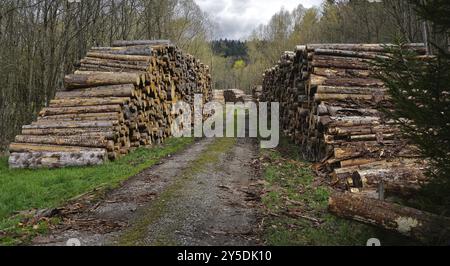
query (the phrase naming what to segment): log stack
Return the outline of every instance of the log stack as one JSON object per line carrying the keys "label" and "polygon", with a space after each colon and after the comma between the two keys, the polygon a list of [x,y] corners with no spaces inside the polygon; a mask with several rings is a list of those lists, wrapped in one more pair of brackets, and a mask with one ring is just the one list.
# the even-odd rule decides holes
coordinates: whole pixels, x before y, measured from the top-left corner
{"label": "log stack", "polygon": [[113,43],[112,47],[94,47],[88,52],[86,57],[81,60],[75,73],[65,77],[65,90],[57,92],[55,98],[40,112],[37,120],[30,125],[23,126],[21,135],[16,136],[15,142],[10,145],[10,154],[9,163],[12,168],[58,167],[92,165],[100,164],[109,159],[113,160],[138,147],[161,143],[171,135],[171,124],[177,114],[172,114],[172,104],[182,100],[191,104],[196,93],[202,94],[204,103],[212,99],[211,80],[208,68],[192,56],[184,53],[168,41],[118,41]]}
{"label": "log stack", "polygon": [[[374,60],[388,56],[386,45],[376,44],[311,44],[297,47],[295,52],[285,52],[275,66],[265,71],[263,81],[263,89],[259,101],[280,102],[280,126],[284,133],[298,144],[305,159],[316,163],[316,169],[319,174],[330,178],[330,183],[338,190],[348,192],[333,195],[330,199],[329,210],[337,215],[377,225],[383,228],[399,232],[422,241],[428,236],[434,239],[444,235],[444,242],[449,240],[450,219],[448,219],[395,204],[384,200],[391,195],[411,198],[429,179],[424,175],[427,159],[419,157],[418,149],[410,143],[402,135],[398,124],[386,117],[384,110],[388,111],[393,108],[386,86],[377,78]],[[420,56],[425,54],[424,44],[407,44],[406,48],[414,50]]]}
{"label": "log stack", "polygon": [[[285,52],[276,66],[266,71],[264,75],[263,91],[261,97],[262,101],[280,101],[280,125],[285,134],[301,147],[302,154],[307,160],[321,163],[319,170],[334,178],[336,184],[346,186],[353,191],[371,191],[377,187],[380,181],[385,181],[392,190],[400,190],[400,183],[407,184],[413,188],[426,179],[421,173],[424,167],[423,159],[418,158],[416,148],[408,143],[401,135],[398,125],[386,118],[381,110],[393,108],[383,82],[375,78],[376,71],[371,63],[374,59],[386,56],[385,46],[378,44],[313,44],[296,47],[296,52]],[[410,43],[409,47],[421,54],[425,52],[423,45]]]}
{"label": "log stack", "polygon": [[214,90],[213,93],[213,101],[223,104],[225,104],[224,91],[225,90]]}
{"label": "log stack", "polygon": [[259,102],[261,98],[262,90],[263,90],[262,85],[257,85],[252,88],[252,97],[255,102]]}
{"label": "log stack", "polygon": [[235,103],[239,102],[244,103],[250,101],[252,101],[252,96],[248,95],[245,94],[245,92],[239,89],[228,89],[223,92],[224,98],[226,103]]}

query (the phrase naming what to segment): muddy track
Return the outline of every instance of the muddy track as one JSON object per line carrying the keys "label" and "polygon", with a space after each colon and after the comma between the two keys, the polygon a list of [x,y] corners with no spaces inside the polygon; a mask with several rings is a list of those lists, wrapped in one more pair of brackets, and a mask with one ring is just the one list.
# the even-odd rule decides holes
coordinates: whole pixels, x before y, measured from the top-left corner
{"label": "muddy track", "polygon": [[61,223],[47,235],[36,238],[33,245],[66,245],[67,239],[78,238],[82,245],[254,245],[261,245],[258,234],[260,226],[259,188],[258,184],[259,174],[253,164],[258,157],[258,148],[255,140],[245,139],[217,138],[219,139],[202,139],[184,151],[171,157],[131,178],[120,187],[108,193],[98,201],[75,203],[75,206],[83,206],[75,211],[63,214]]}

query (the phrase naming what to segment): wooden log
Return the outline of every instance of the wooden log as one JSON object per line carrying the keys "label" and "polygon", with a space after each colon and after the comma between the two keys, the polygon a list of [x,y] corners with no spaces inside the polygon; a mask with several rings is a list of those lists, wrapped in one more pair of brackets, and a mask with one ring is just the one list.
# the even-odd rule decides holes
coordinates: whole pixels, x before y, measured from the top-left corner
{"label": "wooden log", "polygon": [[105,149],[91,149],[87,150],[70,152],[57,152],[53,151],[47,152],[29,152],[11,153],[9,160],[9,164],[10,168],[54,168],[74,166],[83,166],[98,165],[104,163],[107,154]]}
{"label": "wooden log", "polygon": [[378,134],[359,135],[356,135],[350,136],[350,140],[355,141],[375,141],[382,142],[385,140],[392,140],[399,136],[396,134],[384,134],[380,133]]}
{"label": "wooden log", "polygon": [[330,68],[354,69],[365,70],[369,70],[372,68],[368,60],[362,59],[360,58],[344,57],[328,56],[314,55],[311,64],[313,67]]}
{"label": "wooden log", "polygon": [[363,125],[355,126],[336,126],[330,127],[327,129],[327,133],[330,134],[339,136],[343,136],[364,135],[381,133],[384,134],[395,133],[399,133],[399,128],[394,125],[372,125],[372,123]]}
{"label": "wooden log", "polygon": [[352,100],[375,101],[380,102],[386,100],[390,100],[390,96],[386,95],[378,95],[356,94],[339,94],[317,93],[314,95],[314,99],[316,102],[327,101],[339,101]]}
{"label": "wooden log", "polygon": [[309,83],[310,81],[310,86],[317,86],[321,85],[332,86],[358,87],[381,87],[385,84],[381,81],[376,79],[366,78],[329,78],[312,74],[310,76]]}
{"label": "wooden log", "polygon": [[18,135],[14,138],[16,143],[23,143],[44,144],[55,145],[76,146],[83,147],[106,148],[108,151],[112,151],[114,147],[114,142],[100,135],[93,135],[90,138],[85,135],[61,136],[47,136],[25,135]]}
{"label": "wooden log", "polygon": [[73,114],[94,113],[102,113],[121,112],[123,108],[119,105],[105,105],[103,106],[93,106],[71,107],[47,107],[42,110],[39,114],[41,116],[62,115],[63,114]]}
{"label": "wooden log", "polygon": [[450,219],[447,217],[440,216],[415,209],[388,202],[367,198],[358,195],[347,193],[335,193],[329,199],[329,211],[341,217],[352,219],[358,221],[380,227],[384,229],[394,231],[409,237],[417,239],[424,242],[437,244],[438,243],[447,243],[450,238]]}
{"label": "wooden log", "polygon": [[330,116],[329,119],[330,124],[324,123],[322,124],[332,127],[351,127],[368,125],[375,126],[380,125],[382,121],[380,117],[372,116],[335,116],[337,117]]}
{"label": "wooden log", "polygon": [[62,136],[77,135],[79,134],[83,136],[89,137],[95,135],[103,136],[108,139],[113,139],[117,137],[117,133],[114,132],[114,128],[102,127],[98,127],[94,128],[60,128],[30,129],[22,129],[22,135],[51,135]]}
{"label": "wooden log", "polygon": [[50,120],[67,121],[80,121],[91,120],[89,121],[102,120],[106,121],[109,120],[116,120],[120,122],[124,122],[124,117],[123,113],[116,112],[112,112],[110,113],[97,113],[75,114],[70,114],[56,115],[40,117],[39,116],[38,121],[46,121]]}
{"label": "wooden log", "polygon": [[142,67],[138,67],[130,66],[132,67],[118,66],[109,66],[98,64],[90,64],[82,63],[80,66],[79,70],[90,71],[101,72],[108,71],[106,72],[123,73],[143,73],[146,71],[141,68]]}
{"label": "wooden log", "polygon": [[122,85],[115,85],[105,86],[93,87],[84,89],[80,89],[71,91],[60,91],[56,92],[55,99],[72,98],[93,97],[132,97],[135,90],[135,84],[124,84]]}
{"label": "wooden log", "polygon": [[81,65],[82,64],[97,65],[101,65],[114,67],[121,68],[134,68],[140,70],[147,71],[151,65],[147,62],[143,61],[128,61],[109,59],[100,58],[88,57],[84,57],[86,58],[80,60]]}
{"label": "wooden log", "polygon": [[115,126],[119,124],[119,121],[100,121],[102,120],[96,121],[51,121],[53,120],[46,121],[40,120],[42,121],[35,122],[30,125],[25,125],[21,128],[24,129],[37,129],[60,128],[94,128],[105,127],[110,128]]}
{"label": "wooden log", "polygon": [[60,91],[56,92],[55,99],[74,98],[78,98],[101,97],[132,97],[137,89],[134,84],[124,84],[120,85],[116,85],[104,86],[94,87],[69,91]]}
{"label": "wooden log", "polygon": [[373,88],[371,87],[347,87],[325,86],[318,86],[317,91],[318,94],[358,94],[367,95],[378,94],[382,93],[383,94],[387,93],[387,89],[386,88],[378,87]]}
{"label": "wooden log", "polygon": [[333,102],[328,103],[326,102],[321,102],[318,107],[318,115],[323,116],[328,115],[332,117],[347,116],[381,116],[383,115],[381,111],[375,108],[369,108],[372,106],[367,106],[367,108],[355,106],[356,107],[335,106],[337,105],[341,105],[342,102],[337,103]]}
{"label": "wooden log", "polygon": [[118,41],[113,41],[112,45],[113,47],[132,46],[146,45],[153,46],[171,45],[171,41],[169,40],[137,40],[133,41],[123,40],[116,40]]}
{"label": "wooden log", "polygon": [[369,70],[352,69],[348,69],[328,68],[314,67],[312,71],[312,74],[329,78],[365,78],[374,77],[374,74]]}
{"label": "wooden log", "polygon": [[392,159],[373,158],[376,159],[374,162],[352,166],[339,168],[334,169],[332,176],[336,179],[346,179],[352,176],[354,172],[361,170],[385,169],[390,168],[407,168],[407,167],[420,169],[424,165],[424,160],[417,158],[407,158],[397,157]]}
{"label": "wooden log", "polygon": [[[385,52],[386,48],[393,47],[395,44],[344,44],[340,43],[338,44],[308,44],[306,49],[310,51],[314,51],[316,49],[324,49],[345,50],[355,51],[378,52]],[[425,53],[425,47],[423,43],[412,43],[410,44],[405,44],[404,47],[406,48],[415,50],[420,52]]]}
{"label": "wooden log", "polygon": [[344,160],[340,161],[340,164],[341,168],[356,166],[363,165],[367,164],[372,163],[378,160],[377,158],[354,158],[352,159]]}
{"label": "wooden log", "polygon": [[72,152],[93,151],[105,151],[105,149],[83,147],[73,146],[50,145],[42,144],[16,143],[14,142],[10,144],[9,150],[11,153],[18,152],[16,153],[23,152]]}
{"label": "wooden log", "polygon": [[111,85],[130,84],[139,85],[141,80],[140,75],[136,73],[113,73],[102,72],[98,73],[94,73],[86,75],[84,74],[74,74],[65,76],[65,81],[66,89],[74,89],[100,86]]}
{"label": "wooden log", "polygon": [[115,104],[123,105],[129,103],[131,99],[128,97],[91,97],[89,98],[71,98],[55,99],[50,101],[50,107],[56,108],[67,107],[92,106],[105,105],[117,105]]}
{"label": "wooden log", "polygon": [[384,59],[388,58],[383,54],[385,53],[368,52],[354,51],[345,50],[329,49],[317,48],[319,49],[314,49],[314,54],[317,55],[324,55],[340,57],[350,57],[354,58],[373,59],[384,58]]}
{"label": "wooden log", "polygon": [[352,142],[352,145],[345,147],[334,147],[334,159],[347,159],[359,157],[364,156],[372,158],[376,157],[380,158],[396,156],[403,157],[419,157],[417,148],[411,145],[406,145],[399,142],[396,145],[395,142],[390,145],[380,145],[376,142],[371,142],[366,141],[362,142]]}
{"label": "wooden log", "polygon": [[386,134],[378,133],[380,134],[361,135],[357,135],[347,136],[343,138],[342,136],[324,135],[324,140],[326,144],[335,144],[333,145],[339,144],[339,145],[347,143],[351,143],[352,141],[356,142],[367,141],[375,141],[379,143],[386,143],[386,141],[390,141],[393,140],[398,139],[398,136],[394,134]]}
{"label": "wooden log", "polygon": [[122,61],[130,62],[137,61],[145,62],[149,62],[153,58],[150,56],[128,55],[113,54],[103,53],[87,52],[87,56],[91,58],[108,59]]}
{"label": "wooden log", "polygon": [[360,170],[353,172],[351,180],[351,184],[360,189],[374,189],[378,188],[379,184],[382,183],[386,194],[399,195],[406,197],[416,194],[422,187],[430,181],[430,179],[424,175],[424,169],[420,169],[419,167],[394,167],[390,168],[384,168]]}
{"label": "wooden log", "polygon": [[105,52],[111,54],[133,55],[138,55],[149,56],[153,55],[152,48],[147,46],[130,46],[128,47],[93,47],[92,46],[91,51],[96,52]]}

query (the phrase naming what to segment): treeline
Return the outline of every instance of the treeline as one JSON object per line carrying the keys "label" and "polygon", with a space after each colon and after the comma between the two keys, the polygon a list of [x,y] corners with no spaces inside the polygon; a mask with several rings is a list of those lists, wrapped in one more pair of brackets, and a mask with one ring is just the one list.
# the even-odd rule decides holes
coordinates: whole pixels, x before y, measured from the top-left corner
{"label": "treeline", "polygon": [[62,88],[64,74],[74,70],[74,65],[86,52],[92,46],[109,46],[113,40],[124,39],[170,39],[183,49],[202,59],[210,58],[210,48],[207,41],[210,30],[208,19],[193,0],[101,0],[78,1],[58,0],[1,0],[0,6],[0,151],[5,148],[22,126],[31,122],[39,109],[52,99],[57,89]]}
{"label": "treeline", "polygon": [[315,7],[307,9],[300,5],[293,11],[282,10],[275,14],[267,25],[261,25],[255,30],[246,43],[248,48],[248,64],[241,72],[241,76],[238,86],[248,91],[253,85],[261,82],[263,71],[275,63],[283,51],[292,50],[297,44],[316,43],[391,43],[403,38],[406,42],[423,42],[423,25],[414,9],[413,1],[401,0],[365,1],[357,0],[325,0],[320,8]]}
{"label": "treeline", "polygon": [[417,0],[385,0],[381,2],[354,0],[325,0],[321,7],[305,9],[301,4],[293,11],[281,10],[273,16],[267,25],[260,25],[246,41],[220,40],[211,42],[212,29],[208,18],[192,0],[92,0],[88,1],[48,0],[2,0],[0,4],[0,91],[0,150],[5,148],[23,124],[31,122],[38,110],[49,102],[57,89],[62,87],[63,75],[74,70],[74,64],[85,55],[88,48],[92,46],[107,46],[115,39],[170,39],[184,50],[189,52],[211,66],[215,89],[239,88],[249,92],[253,85],[261,83],[261,74],[277,60],[283,51],[292,50],[297,44],[314,43],[377,43],[394,42],[400,38],[408,42],[423,42],[423,24],[411,4]]}
{"label": "treeline", "polygon": [[244,71],[247,66],[249,61],[247,45],[245,41],[221,39],[211,41],[211,47],[213,55],[211,59],[211,63],[213,79],[213,87],[220,90],[229,89],[240,88]]}
{"label": "treeline", "polygon": [[245,42],[238,40],[233,40],[221,39],[219,40],[213,40],[211,43],[211,47],[214,54],[215,55],[226,57],[242,58],[246,58],[248,55],[247,50],[247,46]]}

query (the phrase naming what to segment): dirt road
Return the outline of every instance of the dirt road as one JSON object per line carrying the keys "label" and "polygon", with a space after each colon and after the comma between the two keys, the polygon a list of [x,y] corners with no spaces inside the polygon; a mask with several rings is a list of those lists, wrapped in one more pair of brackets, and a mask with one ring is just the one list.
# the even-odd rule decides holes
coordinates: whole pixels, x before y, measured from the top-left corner
{"label": "dirt road", "polygon": [[258,232],[260,225],[258,182],[259,175],[253,164],[258,156],[256,141],[248,139],[216,138],[200,140],[187,150],[175,155],[131,178],[120,187],[108,193],[98,201],[82,201],[67,207],[75,209],[64,214],[61,224],[48,235],[39,237],[34,240],[34,245],[66,245],[67,239],[76,238],[84,245],[259,245]]}

